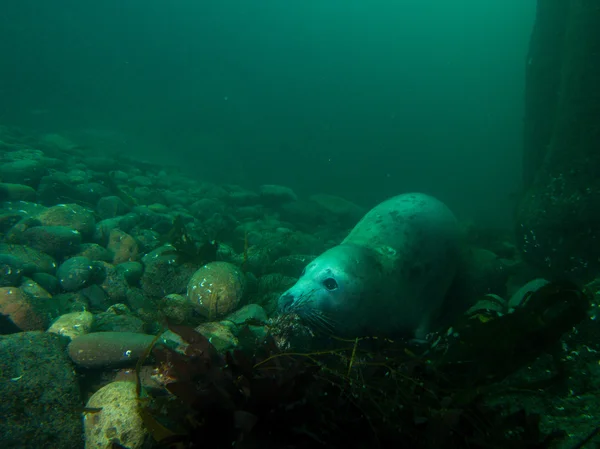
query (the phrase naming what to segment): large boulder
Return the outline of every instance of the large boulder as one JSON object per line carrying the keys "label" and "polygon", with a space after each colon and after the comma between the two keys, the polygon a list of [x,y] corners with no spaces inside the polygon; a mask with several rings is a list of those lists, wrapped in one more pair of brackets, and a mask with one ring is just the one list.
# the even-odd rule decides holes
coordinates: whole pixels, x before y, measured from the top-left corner
{"label": "large boulder", "polygon": [[80,410],[81,406],[80,392],[76,374],[66,352],[69,339],[52,333],[36,332],[24,332],[0,337],[0,406],[0,447],[5,448],[33,449],[46,448],[83,448],[84,444]]}
{"label": "large boulder", "polygon": [[[525,260],[539,269],[545,277],[568,275],[581,282],[591,280],[600,268],[600,131],[600,59],[596,56],[600,51],[600,11],[596,0],[539,2],[537,21],[532,38],[528,63],[527,96],[528,100],[525,121],[525,172],[528,188],[517,210],[517,242]],[[553,91],[554,98],[544,98],[548,91]],[[554,79],[552,86],[541,85]],[[547,119],[548,114],[552,116],[551,124]]]}

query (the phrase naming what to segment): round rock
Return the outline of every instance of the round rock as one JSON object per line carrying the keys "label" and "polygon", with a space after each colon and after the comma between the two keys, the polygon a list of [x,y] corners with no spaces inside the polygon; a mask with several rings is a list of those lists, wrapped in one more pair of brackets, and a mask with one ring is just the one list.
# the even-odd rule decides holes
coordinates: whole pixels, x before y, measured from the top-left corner
{"label": "round rock", "polygon": [[207,319],[212,320],[223,317],[237,309],[242,299],[245,287],[245,278],[243,273],[237,266],[227,262],[223,262],[219,261],[206,264],[194,273],[187,286],[187,298],[194,306],[197,312]]}

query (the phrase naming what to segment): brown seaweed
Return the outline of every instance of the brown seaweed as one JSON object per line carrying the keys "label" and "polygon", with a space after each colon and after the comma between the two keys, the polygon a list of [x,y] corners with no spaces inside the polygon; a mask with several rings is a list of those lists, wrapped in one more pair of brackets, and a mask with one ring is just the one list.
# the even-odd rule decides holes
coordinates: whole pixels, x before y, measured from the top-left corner
{"label": "brown seaweed", "polygon": [[501,380],[555,345],[565,333],[585,317],[590,297],[573,284],[557,281],[532,294],[523,306],[512,313],[481,322],[467,317],[431,350],[420,356],[403,342],[364,338],[342,343],[342,347],[307,353],[280,352],[270,336],[249,353],[236,350],[220,355],[207,338],[186,326],[170,326],[187,345],[182,353],[161,345],[153,348],[159,372],[171,396],[154,398],[145,405],[147,415],[161,418],[161,427],[172,430],[157,438],[159,447],[199,447],[248,449],[259,448],[350,448],[410,447],[417,449],[493,448],[538,449],[549,448],[564,437],[564,432],[540,433],[539,416],[521,410],[513,411],[486,404],[485,395],[490,385]]}

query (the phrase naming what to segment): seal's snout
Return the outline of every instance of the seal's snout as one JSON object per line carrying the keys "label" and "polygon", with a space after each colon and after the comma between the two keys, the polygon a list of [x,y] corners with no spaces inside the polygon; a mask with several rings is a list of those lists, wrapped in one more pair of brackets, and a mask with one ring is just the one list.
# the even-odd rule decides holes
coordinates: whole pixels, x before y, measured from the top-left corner
{"label": "seal's snout", "polygon": [[280,313],[284,313],[288,311],[294,301],[294,296],[290,293],[285,293],[279,298],[278,303],[278,310]]}

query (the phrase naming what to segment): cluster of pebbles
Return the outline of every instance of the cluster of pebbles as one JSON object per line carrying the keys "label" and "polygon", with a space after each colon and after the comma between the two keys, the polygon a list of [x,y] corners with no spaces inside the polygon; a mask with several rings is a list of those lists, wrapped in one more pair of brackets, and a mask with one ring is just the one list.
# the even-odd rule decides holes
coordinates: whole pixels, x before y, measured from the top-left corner
{"label": "cluster of pebbles", "polygon": [[[38,399],[28,413],[48,423],[48,432],[60,439],[72,431],[73,411],[83,404],[76,391],[82,386],[88,406],[103,409],[101,413],[85,414],[85,447],[104,447],[114,440],[130,448],[140,447],[147,436],[135,412],[132,378],[126,374],[157,334],[162,333],[159,342],[178,344],[177,336],[163,329],[164,320],[192,326],[208,337],[219,350],[233,349],[238,343],[237,334],[247,322],[258,339],[264,336],[279,294],[293,283],[306,263],[342,235],[365,211],[342,198],[321,194],[302,201],[287,187],[266,184],[254,192],[237,186],[205,183],[187,178],[175,170],[118,157],[98,155],[57,135],[33,137],[12,129],[0,128],[0,335],[0,376],[9,380],[8,387],[19,385],[19,390],[10,390],[14,399],[3,405],[3,415],[9,417],[3,439],[13,443],[33,431],[10,417],[16,406],[43,390],[50,390],[62,399],[47,414],[48,405]],[[204,263],[181,257],[168,238],[176,219],[180,219],[199,245],[215,238],[219,245],[216,260]],[[78,385],[78,378],[67,374],[75,366],[76,371],[97,370],[105,375],[101,385]],[[42,347],[50,362],[32,364],[13,349]],[[50,371],[64,373],[59,383],[48,384]],[[35,440],[42,441],[48,436],[38,429]]]}

